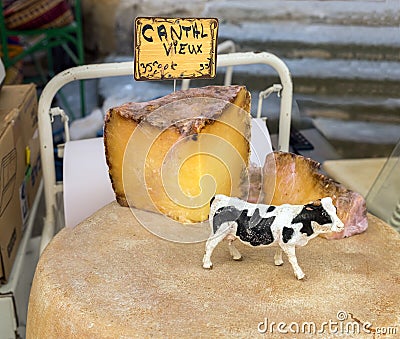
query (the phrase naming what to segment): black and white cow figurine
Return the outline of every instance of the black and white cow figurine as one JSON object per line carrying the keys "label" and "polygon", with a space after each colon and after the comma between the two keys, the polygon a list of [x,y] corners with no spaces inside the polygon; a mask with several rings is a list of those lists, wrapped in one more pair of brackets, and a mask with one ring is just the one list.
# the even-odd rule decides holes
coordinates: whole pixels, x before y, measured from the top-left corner
{"label": "black and white cow figurine", "polygon": [[279,245],[274,257],[275,265],[283,265],[282,250],[286,253],[295,273],[296,279],[302,279],[306,276],[298,264],[295,252],[295,246],[305,246],[309,240],[322,233],[339,232],[344,229],[344,225],[337,215],[336,209],[329,196],[305,205],[295,205],[285,204],[278,206],[251,203],[235,198],[219,194],[212,199],[210,208],[209,221],[212,230],[212,234],[206,242],[206,250],[203,260],[203,267],[208,269],[212,268],[211,256],[214,249],[223,239],[227,239],[230,253],[234,260],[241,260],[242,256],[233,243],[236,238],[240,239],[243,243],[253,246],[268,246],[274,244]]}

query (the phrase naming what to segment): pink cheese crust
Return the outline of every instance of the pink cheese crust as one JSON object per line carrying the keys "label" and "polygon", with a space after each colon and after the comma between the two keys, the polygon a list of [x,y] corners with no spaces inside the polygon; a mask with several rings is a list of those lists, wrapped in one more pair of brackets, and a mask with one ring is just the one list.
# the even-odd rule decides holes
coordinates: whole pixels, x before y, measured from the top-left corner
{"label": "pink cheese crust", "polygon": [[337,233],[324,234],[323,236],[330,239],[338,239],[355,235],[364,232],[368,226],[366,202],[362,195],[348,189],[341,184],[324,175],[319,172],[320,164],[314,160],[290,153],[282,152],[273,152],[267,156],[262,172],[262,176],[257,175],[261,169],[254,166],[250,168],[250,180],[248,201],[255,202],[261,198],[261,202],[267,204],[280,205],[285,203],[294,204],[304,204],[327,196],[332,197],[339,217],[345,225],[344,231]]}

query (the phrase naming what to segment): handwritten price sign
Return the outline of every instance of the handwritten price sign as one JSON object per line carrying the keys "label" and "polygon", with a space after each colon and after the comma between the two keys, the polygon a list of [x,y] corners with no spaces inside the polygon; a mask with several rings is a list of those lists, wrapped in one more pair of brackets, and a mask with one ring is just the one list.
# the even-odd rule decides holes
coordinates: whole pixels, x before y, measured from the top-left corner
{"label": "handwritten price sign", "polygon": [[216,53],[218,26],[218,20],[213,18],[209,19],[191,18],[154,18],[140,17],[135,19],[135,53],[134,74],[135,80],[155,80],[172,79],[195,78],[211,78],[215,77],[216,71]]}

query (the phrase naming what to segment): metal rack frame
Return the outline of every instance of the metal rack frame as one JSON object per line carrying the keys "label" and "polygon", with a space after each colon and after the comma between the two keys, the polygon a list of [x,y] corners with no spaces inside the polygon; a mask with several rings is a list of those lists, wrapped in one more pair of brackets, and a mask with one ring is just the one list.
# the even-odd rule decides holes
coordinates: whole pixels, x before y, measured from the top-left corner
{"label": "metal rack frame", "polygon": [[[60,73],[50,80],[44,89],[40,97],[38,105],[38,115],[44,188],[45,206],[46,210],[40,247],[40,254],[55,234],[56,213],[60,210],[57,204],[57,193],[62,192],[63,188],[62,183],[56,181],[53,146],[51,103],[54,97],[63,86],[73,81],[118,76],[124,76],[133,74],[133,62],[123,62],[119,63],[110,63],[87,65],[71,68]],[[291,117],[293,90],[291,75],[285,63],[279,57],[267,52],[247,52],[243,53],[234,53],[218,55],[217,62],[217,68],[239,65],[262,64],[270,66],[276,70],[280,78],[282,86],[279,125],[278,150],[285,151],[289,151],[289,141]]]}

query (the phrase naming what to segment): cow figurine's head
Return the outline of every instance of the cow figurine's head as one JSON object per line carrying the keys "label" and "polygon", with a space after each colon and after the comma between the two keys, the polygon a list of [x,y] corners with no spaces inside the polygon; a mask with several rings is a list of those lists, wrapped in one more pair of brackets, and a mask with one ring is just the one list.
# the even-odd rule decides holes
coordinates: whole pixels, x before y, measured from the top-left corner
{"label": "cow figurine's head", "polygon": [[337,215],[336,208],[333,204],[331,197],[326,197],[319,200],[317,200],[305,205],[300,215],[304,213],[304,217],[305,217],[309,220],[313,220],[312,224],[313,231],[317,234],[327,233],[334,232],[340,232],[344,230],[344,225]]}

